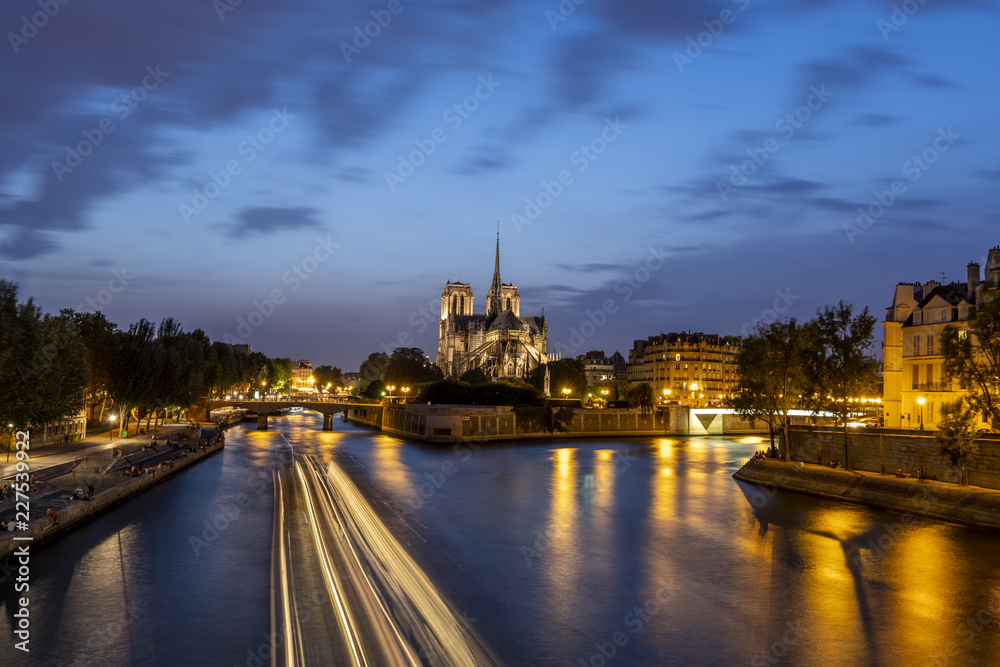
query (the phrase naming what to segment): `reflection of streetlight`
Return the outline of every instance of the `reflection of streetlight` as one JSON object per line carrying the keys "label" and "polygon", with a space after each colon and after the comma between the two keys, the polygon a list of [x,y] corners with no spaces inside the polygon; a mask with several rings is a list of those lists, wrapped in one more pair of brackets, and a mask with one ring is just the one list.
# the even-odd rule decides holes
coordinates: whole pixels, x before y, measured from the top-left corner
{"label": "reflection of streetlight", "polygon": [[917,401],[920,407],[919,416],[919,430],[923,430],[923,423],[922,416],[923,406],[925,402],[925,398],[921,396],[922,397],[918,397]]}
{"label": "reflection of streetlight", "polygon": [[113,415],[109,415],[109,419],[111,426],[109,432],[109,441],[112,440],[113,431],[114,427],[114,422],[117,416]]}

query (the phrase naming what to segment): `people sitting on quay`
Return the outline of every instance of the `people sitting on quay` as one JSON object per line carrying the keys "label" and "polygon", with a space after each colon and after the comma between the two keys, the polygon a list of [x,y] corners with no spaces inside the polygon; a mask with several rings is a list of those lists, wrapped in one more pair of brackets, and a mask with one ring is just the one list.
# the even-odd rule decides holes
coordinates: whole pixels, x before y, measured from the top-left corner
{"label": "people sitting on quay", "polygon": [[46,515],[48,518],[52,519],[52,525],[58,525],[58,516],[56,515],[52,506],[49,506],[47,510]]}
{"label": "people sitting on quay", "polygon": [[11,518],[1,521],[0,522],[0,530],[5,531],[14,531],[16,527],[16,522],[14,517],[9,517]]}
{"label": "people sitting on quay", "polygon": [[839,460],[840,459],[835,459],[830,462],[830,467],[835,468],[841,468],[842,466]]}

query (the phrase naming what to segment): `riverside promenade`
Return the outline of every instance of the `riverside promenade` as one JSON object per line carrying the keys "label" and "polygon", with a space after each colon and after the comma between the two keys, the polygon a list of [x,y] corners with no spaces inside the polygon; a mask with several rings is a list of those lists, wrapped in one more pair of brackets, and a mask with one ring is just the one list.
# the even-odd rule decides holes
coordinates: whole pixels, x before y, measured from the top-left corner
{"label": "riverside promenade", "polygon": [[935,481],[860,471],[851,471],[821,465],[781,461],[776,459],[751,459],[733,475],[734,479],[759,485],[768,491],[778,489],[812,495],[835,500],[992,530],[1000,530],[1000,490]]}
{"label": "riverside promenade", "polygon": [[[168,424],[160,427],[155,433],[124,439],[109,440],[107,434],[92,436],[78,442],[47,447],[36,452],[28,450],[28,475],[35,475],[37,482],[28,496],[29,509],[27,527],[20,527],[12,531],[0,531],[0,558],[5,558],[23,544],[39,545],[64,533],[222,449],[224,445],[222,441],[212,444],[213,427],[204,425],[198,440],[186,425]],[[0,502],[0,519],[7,520],[17,517],[17,510],[23,511],[23,500],[19,508],[15,498],[7,498]],[[0,477],[4,486],[14,483],[16,472],[16,453],[12,451],[9,464],[5,460]],[[136,464],[141,465],[144,471],[141,475],[127,476],[126,471]],[[79,489],[89,495],[93,486],[92,499],[81,499],[74,493]],[[46,516],[49,507],[60,519],[58,525]],[[153,434],[157,439],[157,447],[149,447]]]}

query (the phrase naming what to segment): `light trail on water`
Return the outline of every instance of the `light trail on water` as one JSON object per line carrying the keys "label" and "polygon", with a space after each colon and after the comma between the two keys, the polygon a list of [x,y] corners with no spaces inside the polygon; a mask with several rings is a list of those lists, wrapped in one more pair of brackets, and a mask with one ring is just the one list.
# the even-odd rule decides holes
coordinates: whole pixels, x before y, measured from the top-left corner
{"label": "light trail on water", "polygon": [[[310,456],[295,456],[293,472],[277,474],[272,566],[272,635],[286,640],[272,652],[272,665],[336,664],[370,666],[442,665],[447,666],[500,665],[498,658],[445,598],[385,525],[361,491],[340,466],[332,462],[324,469]],[[321,586],[326,591],[325,608],[316,615],[296,604],[297,594]]]}

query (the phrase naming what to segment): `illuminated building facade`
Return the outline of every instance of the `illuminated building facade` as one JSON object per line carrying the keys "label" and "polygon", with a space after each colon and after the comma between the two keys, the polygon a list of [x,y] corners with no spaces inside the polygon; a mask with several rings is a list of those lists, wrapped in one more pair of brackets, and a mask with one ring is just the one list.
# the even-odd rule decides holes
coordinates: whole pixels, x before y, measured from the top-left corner
{"label": "illuminated building facade", "polygon": [[[1000,293],[1000,246],[989,250],[984,277],[979,263],[968,263],[966,281],[943,285],[935,280],[924,283],[899,283],[895,288],[892,304],[887,310],[883,328],[884,423],[886,427],[934,429],[941,418],[942,404],[960,400],[965,393],[957,382],[945,376],[941,340],[944,329],[951,324],[958,327],[960,336],[966,336],[977,309]],[[989,425],[981,421],[980,426]]]}
{"label": "illuminated building facade", "polygon": [[481,368],[490,379],[507,378],[524,378],[532,369],[548,362],[547,351],[548,328],[544,315],[521,317],[518,287],[500,282],[499,237],[498,233],[493,280],[487,298],[486,314],[473,314],[473,291],[468,283],[448,282],[443,290],[439,326],[439,345],[436,362],[447,377],[457,378],[471,368]]}
{"label": "illuminated building facade", "polygon": [[742,337],[697,333],[669,333],[634,341],[628,360],[628,383],[632,385],[644,382],[649,383],[657,397],[676,403],[697,407],[725,405],[735,391],[738,378],[736,358],[742,347]]}

